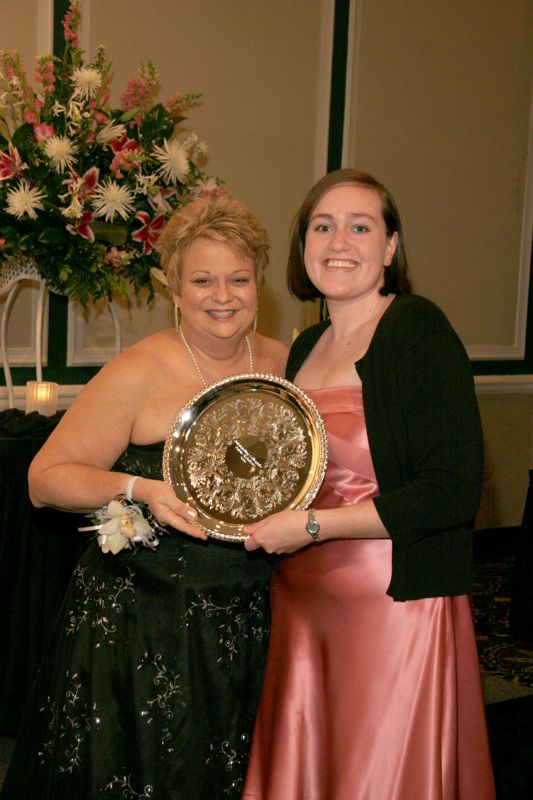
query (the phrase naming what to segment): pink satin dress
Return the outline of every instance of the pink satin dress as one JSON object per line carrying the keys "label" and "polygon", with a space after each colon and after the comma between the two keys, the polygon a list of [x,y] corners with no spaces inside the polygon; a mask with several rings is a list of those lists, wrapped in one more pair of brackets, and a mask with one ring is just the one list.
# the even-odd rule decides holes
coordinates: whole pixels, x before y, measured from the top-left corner
{"label": "pink satin dress", "polygon": [[[478,659],[468,596],[431,598],[397,603],[385,593],[391,577],[391,541],[387,540],[331,540],[277,560],[272,587],[272,625],[268,660],[243,800],[494,800],[495,795],[486,728]],[[329,463],[325,480],[314,504],[315,508],[348,505],[376,495],[378,491],[367,439],[361,390],[346,387],[309,391],[324,419],[328,433]]]}

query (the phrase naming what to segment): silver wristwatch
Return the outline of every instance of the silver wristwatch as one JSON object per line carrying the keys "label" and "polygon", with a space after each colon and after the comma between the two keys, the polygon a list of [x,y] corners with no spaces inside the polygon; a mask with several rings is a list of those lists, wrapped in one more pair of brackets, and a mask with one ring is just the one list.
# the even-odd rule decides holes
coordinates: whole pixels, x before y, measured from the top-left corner
{"label": "silver wristwatch", "polygon": [[308,520],[306,526],[306,530],[312,538],[314,543],[317,544],[321,542],[320,535],[320,526],[318,522],[315,518],[315,513],[313,509],[308,509]]}

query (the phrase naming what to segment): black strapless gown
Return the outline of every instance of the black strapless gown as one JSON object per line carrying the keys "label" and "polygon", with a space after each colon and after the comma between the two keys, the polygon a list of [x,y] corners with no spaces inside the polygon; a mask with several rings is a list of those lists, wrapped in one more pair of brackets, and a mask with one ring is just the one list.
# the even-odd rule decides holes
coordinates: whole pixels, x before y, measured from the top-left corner
{"label": "black strapless gown", "polygon": [[[76,566],[57,623],[55,634],[30,696],[0,800],[94,800],[99,797],[162,800],[229,800],[240,797],[263,672],[268,634],[268,590],[271,566],[265,555],[248,554],[241,544],[216,541],[201,542],[174,531],[162,536],[157,551],[140,546],[117,555],[103,554],[93,541]],[[116,465],[119,470],[151,477],[161,477],[162,444],[130,447]]]}

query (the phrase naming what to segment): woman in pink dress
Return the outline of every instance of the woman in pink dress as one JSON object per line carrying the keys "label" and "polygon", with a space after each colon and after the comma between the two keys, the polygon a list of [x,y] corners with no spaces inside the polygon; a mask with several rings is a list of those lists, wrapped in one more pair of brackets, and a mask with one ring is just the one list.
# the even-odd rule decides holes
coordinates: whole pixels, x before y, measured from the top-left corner
{"label": "woman in pink dress", "polygon": [[246,549],[279,553],[272,586],[272,625],[267,668],[243,800],[494,800],[495,796],[469,596],[473,570],[473,524],[481,492],[483,460],[482,435],[471,370],[464,348],[443,313],[429,300],[412,294],[398,210],[388,190],[369,175],[348,169],[328,174],[312,188],[295,219],[288,270],[290,291],[300,300],[326,299],[329,319],[306,330],[293,344],[286,375],[311,396],[325,420],[329,446],[328,472],[311,511],[283,511],[247,528]]}

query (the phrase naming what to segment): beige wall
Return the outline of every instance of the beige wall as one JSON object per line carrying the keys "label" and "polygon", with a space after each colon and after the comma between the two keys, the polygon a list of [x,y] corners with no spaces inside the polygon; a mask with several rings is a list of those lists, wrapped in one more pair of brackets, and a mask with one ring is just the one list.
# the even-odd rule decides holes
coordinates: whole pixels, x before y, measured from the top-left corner
{"label": "beige wall", "polygon": [[533,468],[533,395],[484,395],[479,398],[479,402],[485,438],[485,482],[482,501],[476,525],[481,529],[519,525],[522,518],[529,480],[527,471]]}
{"label": "beige wall", "polygon": [[[0,50],[18,50],[29,73],[33,74],[33,59],[36,54],[44,54],[44,50],[40,52],[39,25],[41,21],[40,12],[40,3],[36,0],[18,0],[14,2],[10,0],[0,0]],[[43,23],[46,26],[46,20],[42,19]]]}
{"label": "beige wall", "polygon": [[141,61],[153,60],[162,80],[162,100],[178,91],[203,93],[203,105],[190,113],[186,126],[209,144],[209,171],[222,177],[228,188],[248,204],[266,226],[272,240],[271,263],[260,303],[259,330],[290,343],[293,327],[302,327],[305,319],[304,307],[290,300],[285,289],[285,267],[289,224],[304,194],[314,180],[315,150],[317,146],[321,45],[324,3],[320,0],[153,0],[148,4],[141,0],[91,0],[89,24],[90,49],[104,42],[113,61],[115,100]]}
{"label": "beige wall", "polygon": [[533,63],[533,5],[530,0],[483,0],[441,0],[425,3],[415,0],[359,0],[354,55],[349,122],[345,160],[377,175],[393,191],[404,220],[415,290],[434,299],[445,311],[474,358],[516,358],[515,338],[524,335],[525,326],[520,314],[527,297],[533,214],[533,167],[531,161],[531,82]]}
{"label": "beige wall", "polygon": [[[344,163],[374,173],[391,189],[399,205],[405,227],[415,290],[437,302],[450,318],[474,359],[522,358],[525,333],[533,212],[531,102],[533,7],[530,0],[437,0],[428,3],[417,0],[354,0],[354,10]],[[478,523],[480,529],[520,524],[528,482],[528,469],[533,467],[533,375],[512,389],[500,378],[479,382],[479,398],[486,445],[486,479]]]}

